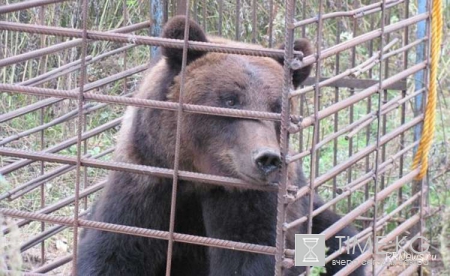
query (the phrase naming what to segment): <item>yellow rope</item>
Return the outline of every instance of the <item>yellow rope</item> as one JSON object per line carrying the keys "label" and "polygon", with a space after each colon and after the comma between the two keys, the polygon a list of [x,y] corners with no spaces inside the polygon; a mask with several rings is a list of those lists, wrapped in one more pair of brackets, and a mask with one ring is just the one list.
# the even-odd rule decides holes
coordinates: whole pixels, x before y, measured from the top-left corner
{"label": "yellow rope", "polygon": [[413,162],[413,168],[417,168],[421,164],[420,172],[416,178],[416,180],[421,180],[426,174],[428,166],[428,154],[431,147],[435,129],[435,117],[437,97],[437,72],[439,61],[442,36],[443,19],[442,16],[442,0],[433,0],[431,18],[431,51],[429,88],[427,101],[425,111],[424,120],[421,138],[418,149]]}

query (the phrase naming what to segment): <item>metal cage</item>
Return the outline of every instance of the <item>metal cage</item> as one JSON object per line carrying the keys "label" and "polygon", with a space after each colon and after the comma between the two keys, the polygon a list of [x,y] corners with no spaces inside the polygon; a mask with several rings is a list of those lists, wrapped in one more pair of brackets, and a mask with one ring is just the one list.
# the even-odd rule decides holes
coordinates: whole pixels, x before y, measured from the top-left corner
{"label": "metal cage", "polygon": [[[111,16],[121,15],[123,19],[107,26],[96,15],[110,8],[107,1],[31,0],[0,5],[0,25],[3,57],[0,61],[0,95],[4,103],[0,117],[0,173],[5,179],[0,185],[0,214],[12,220],[2,230],[5,236],[19,235],[25,275],[39,275],[43,273],[69,274],[76,255],[77,239],[81,227],[168,240],[170,253],[174,241],[273,255],[276,259],[276,275],[280,275],[285,267],[293,265],[294,248],[285,248],[285,230],[307,221],[311,229],[313,211],[289,224],[284,222],[286,206],[297,199],[319,192],[326,200],[326,206],[344,215],[339,222],[322,233],[331,238],[340,228],[352,223],[360,227],[359,242],[382,235],[386,243],[406,233],[413,237],[423,234],[427,207],[425,181],[413,181],[419,169],[411,169],[412,156],[420,135],[428,71],[430,1],[393,0],[352,2],[341,1],[327,2],[259,0],[215,1],[122,1]],[[174,188],[180,180],[194,180],[214,185],[225,185],[252,189],[256,188],[238,179],[171,169],[112,162],[109,158],[114,149],[114,134],[120,126],[123,107],[127,105],[172,110],[182,117],[185,112],[281,121],[282,176],[287,164],[300,159],[310,182],[308,187],[297,189],[291,187],[284,176],[277,187],[262,188],[278,194],[276,247],[256,245],[174,233],[173,226],[168,232],[91,221],[85,217],[95,195],[102,190],[108,170],[116,170],[173,179]],[[299,90],[291,91],[288,80],[283,90],[283,109],[281,114],[253,111],[242,111],[131,98],[142,72],[149,66],[145,63],[130,68],[137,56],[147,59],[154,54],[157,45],[243,55],[284,57],[284,77],[290,77],[292,68],[315,64],[314,72]],[[264,49],[253,49],[187,41],[174,41],[158,37],[165,20],[177,14],[185,14],[199,22],[208,33],[263,45]],[[291,45],[297,37],[306,37],[315,44],[315,54],[296,60],[292,46],[280,51],[272,48],[279,44]],[[290,99],[298,100],[300,117],[292,115],[286,107]],[[401,275],[413,275],[421,266],[416,263],[402,268]],[[389,265],[372,265],[372,275],[382,275]],[[362,261],[375,258],[375,252],[368,250],[358,259]],[[340,271],[339,275],[349,275],[354,268],[350,266]],[[341,253],[337,252],[327,257],[327,263]],[[288,154],[288,147],[295,148],[296,154]],[[4,273],[12,273],[8,268],[0,267]],[[175,217],[171,215],[170,226],[174,225]],[[64,18],[72,14],[72,23]]]}

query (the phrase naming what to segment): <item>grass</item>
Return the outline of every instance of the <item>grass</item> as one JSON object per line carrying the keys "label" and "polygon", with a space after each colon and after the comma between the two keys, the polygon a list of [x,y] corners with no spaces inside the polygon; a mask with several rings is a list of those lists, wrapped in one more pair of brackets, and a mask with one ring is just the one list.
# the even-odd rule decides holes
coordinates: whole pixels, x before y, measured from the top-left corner
{"label": "grass", "polygon": [[[428,201],[432,210],[440,210],[427,219],[427,233],[437,245],[439,238],[447,235],[449,225],[444,225],[450,204],[450,192],[448,180],[450,167],[449,140],[450,113],[448,103],[450,99],[449,88],[450,63],[449,22],[445,27],[439,78],[440,84],[435,142],[430,158],[430,172],[427,182],[429,189]],[[224,1],[223,9],[222,36],[234,39],[237,35],[242,41],[251,42],[255,33],[256,43],[269,47],[269,1],[256,0],[258,11],[255,27],[252,21],[252,0],[241,0],[239,15],[240,29],[236,35],[236,1]],[[126,0],[127,18],[125,18],[121,1],[89,1],[89,28],[95,30],[107,30],[149,19],[149,1],[139,0]],[[336,141],[337,152],[333,141],[320,148],[317,175],[322,175],[368,145],[376,142],[377,125],[375,120],[369,127],[359,131],[350,141],[340,136]],[[45,183],[42,189],[38,187],[20,198],[10,202],[0,200],[0,206],[29,211],[36,211],[42,208],[41,193],[45,194],[45,207],[73,194],[75,174],[73,170]],[[55,54],[0,68],[0,79],[2,83],[18,83],[78,59],[81,48],[76,47]],[[338,43],[368,32],[372,26],[379,29],[381,17],[379,12],[359,19],[346,18],[335,20],[331,19],[324,22],[322,48],[328,48]],[[0,139],[49,122],[77,108],[76,101],[66,100],[59,103],[0,124]],[[77,117],[68,121],[9,143],[8,147],[36,151],[53,146],[74,136],[76,132]],[[0,58],[13,56],[40,48],[42,44],[53,45],[70,39],[58,37],[3,31],[0,35]],[[26,252],[23,268],[28,269],[39,266],[42,261],[49,262],[72,251],[72,231],[68,229],[45,241],[46,260],[41,260],[40,247],[36,246]],[[323,120],[320,125],[320,139],[335,132],[334,125],[336,120],[339,130],[377,108],[378,95],[374,95],[369,99],[361,101],[353,106]],[[78,2],[68,1],[60,4],[47,5],[44,12],[44,24],[72,28],[81,28],[81,11]],[[36,162],[4,176],[7,183],[0,183],[0,194],[61,166],[57,164]],[[219,35],[219,1],[191,1],[193,5],[198,3],[192,16],[211,34]],[[380,47],[380,38],[344,51],[339,56],[339,73],[363,62],[372,55],[371,48],[375,51]],[[88,81],[92,82],[124,70],[125,59],[123,55],[116,55],[88,66]],[[121,116],[125,108],[110,105],[86,115],[85,129],[90,130]],[[88,139],[83,152],[96,155],[112,147],[115,143],[117,127]],[[40,97],[4,92],[0,94],[0,115],[38,101]],[[364,158],[336,177],[335,182],[339,188],[365,174],[367,168],[373,168],[374,154]],[[284,1],[273,0],[273,45],[281,44],[284,37]],[[355,208],[375,192],[371,183],[367,189],[360,189],[349,198],[338,203],[336,209],[343,214]],[[40,9],[34,8],[26,11],[0,15],[0,20],[33,24],[40,23]],[[39,86],[57,89],[72,89],[78,86],[80,76],[78,70]],[[148,47],[138,46],[127,51],[126,64],[128,68],[147,63],[150,57]],[[365,0],[341,3],[342,9],[339,2],[327,2],[323,9],[325,13],[345,9],[350,10],[373,2]],[[291,143],[296,150],[303,151],[310,147],[312,138],[312,128],[308,128],[300,135],[292,137]],[[112,42],[95,41],[89,44],[88,54],[95,56],[123,46]],[[296,19],[301,21],[304,13],[307,18],[315,16],[318,12],[317,2],[304,1],[297,6]],[[401,109],[396,109],[387,114],[382,123],[386,134],[400,126]],[[100,88],[94,92],[111,95],[121,95],[124,91],[124,81],[118,81]],[[87,186],[97,183],[107,175],[107,171],[89,168],[84,172]],[[27,240],[41,231],[41,223],[34,222],[18,230],[21,240]],[[320,107],[324,108],[336,102],[335,88],[321,88]],[[390,76],[403,70],[403,55],[398,55],[389,59],[386,75]],[[387,186],[397,180],[400,173],[399,161],[395,161],[380,183]],[[336,76],[336,56],[322,61],[322,77]],[[394,192],[381,206],[378,214],[387,214],[397,207],[399,194]],[[400,5],[387,11],[388,24],[404,19],[405,7]],[[312,92],[301,98],[304,117],[312,114],[314,104]],[[296,37],[301,37],[303,32],[308,39],[315,41],[317,37],[317,27],[313,24],[303,30],[299,28],[296,32]],[[385,147],[386,159],[400,150],[400,138],[387,142]],[[333,198],[333,179],[324,184],[318,191],[327,200]],[[135,91],[142,73],[126,79],[127,92]],[[357,78],[363,79],[379,79],[380,66],[375,67]],[[361,91],[341,88],[336,98],[341,101]],[[388,42],[395,38],[401,40],[391,49],[398,49],[403,43],[403,33],[397,32],[389,35]],[[404,158],[404,173],[408,173],[413,155],[410,151]],[[73,216],[73,205],[57,210],[58,215]],[[399,91],[387,90],[382,96],[389,100],[399,95]],[[0,167],[16,162],[15,158],[0,157]],[[401,192],[403,201],[412,193],[411,185],[406,185]],[[72,146],[58,153],[75,157],[76,147]],[[406,122],[414,117],[411,104],[406,104]],[[410,65],[415,63],[415,48],[408,52],[407,60]],[[416,27],[410,26],[408,34],[410,42],[415,40]],[[302,160],[305,172],[310,172],[310,161],[308,157]],[[448,246],[441,246],[442,258],[449,258]],[[391,222],[384,229],[385,234],[397,226],[398,222]],[[408,79],[408,93],[414,91],[414,81],[412,77]],[[412,130],[404,135],[408,144],[413,141]],[[408,8],[413,15],[417,10],[416,5],[412,0]],[[446,0],[445,16],[450,19],[450,6]],[[361,227],[365,225],[361,217],[356,223]],[[374,216],[372,210],[363,217]],[[88,204],[94,199],[93,195],[88,197]],[[144,30],[137,33],[144,35],[148,33]],[[112,155],[107,155],[101,159],[107,160]],[[7,0],[6,4],[17,2]],[[41,144],[41,135],[45,138]],[[46,223],[46,228],[53,226]],[[303,142],[300,147],[300,136]]]}

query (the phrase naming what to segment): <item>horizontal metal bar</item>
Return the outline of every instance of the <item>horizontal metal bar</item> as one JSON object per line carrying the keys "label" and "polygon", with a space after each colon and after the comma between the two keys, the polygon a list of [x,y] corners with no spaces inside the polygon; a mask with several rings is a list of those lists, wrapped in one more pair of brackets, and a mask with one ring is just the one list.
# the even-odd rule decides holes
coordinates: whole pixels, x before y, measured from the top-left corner
{"label": "horizontal metal bar", "polygon": [[[18,275],[25,276],[40,276],[45,275],[47,274],[38,273],[18,271],[14,271],[2,269],[0,269],[0,275],[5,276],[14,276]],[[55,274],[58,275],[60,274]]]}
{"label": "horizontal metal bar", "polygon": [[[316,150],[319,149],[328,143],[337,138],[352,130],[360,127],[358,126],[364,126],[367,121],[371,120],[376,117],[376,112],[374,111],[362,117],[356,121],[327,136],[316,145]],[[382,115],[386,114],[399,106],[408,100],[425,91],[423,88],[413,93],[407,95],[402,99],[400,95],[382,106]],[[287,156],[286,161],[290,163],[294,162],[311,154],[311,149],[307,149],[302,152]],[[346,134],[345,138],[350,137],[350,134]]]}
{"label": "horizontal metal bar", "polygon": [[[410,228],[420,220],[420,215],[414,215],[400,225],[388,234],[387,233],[386,237],[379,241],[379,244],[388,244],[402,233],[406,231],[406,230]],[[346,276],[348,275],[362,265],[365,260],[369,259],[373,255],[372,251],[366,251],[352,262],[339,271],[335,276]]]}
{"label": "horizontal metal bar", "polygon": [[[391,77],[381,81],[381,88],[378,83],[360,92],[337,103],[327,107],[323,109],[318,112],[318,119],[320,120],[329,116],[360,101],[377,92],[381,89],[385,89],[390,85],[403,79],[425,68],[428,62],[423,62],[415,65]],[[303,128],[313,125],[315,120],[314,114],[303,119],[299,125],[298,131]]]}
{"label": "horizontal metal bar", "polygon": [[[124,34],[87,30],[87,38],[93,40],[101,40],[110,41],[140,45],[148,45],[182,49],[184,46],[184,40],[173,39]],[[243,55],[274,57],[284,57],[284,50],[261,48],[256,47],[252,48],[241,46],[235,46],[194,41],[189,41],[189,45],[188,48],[194,50]],[[59,36],[81,38],[83,34],[83,30],[77,29],[44,26],[0,21],[0,30],[6,30],[26,32]],[[303,58],[303,53],[298,51],[294,51],[294,54]]]}
{"label": "horizontal metal bar", "polygon": [[[359,79],[349,78],[345,78],[334,81],[330,84],[324,85],[327,87],[350,88],[359,89],[365,89],[379,83],[379,81],[370,79]],[[386,89],[395,90],[406,90],[407,88],[406,84],[407,84],[405,80],[400,80],[400,81],[393,83],[386,87]],[[315,77],[309,77],[301,84],[307,86],[311,85],[315,85]],[[320,82],[328,80],[330,78],[320,78]]]}
{"label": "horizontal metal bar", "polygon": [[[75,196],[72,195],[59,201],[45,207],[35,212],[37,214],[49,214],[58,210],[71,204],[75,202]],[[79,198],[83,198],[88,196],[98,191],[103,188],[107,180],[103,180],[103,181],[91,186],[80,192],[80,194]],[[18,227],[23,227],[33,221],[25,219],[20,221],[16,222],[15,226]],[[5,234],[10,233],[11,229],[12,228],[8,227],[1,230]]]}
{"label": "horizontal metal bar", "polygon": [[33,273],[43,273],[47,275],[46,273],[52,271],[52,270],[72,261],[72,254],[59,258],[51,263],[44,265],[34,270],[33,269]]}
{"label": "horizontal metal bar", "polygon": [[[393,7],[393,6],[401,3],[405,1],[403,0],[388,0],[390,1],[383,2],[379,2],[364,6],[360,8],[354,10],[348,11],[342,11],[325,14],[321,16],[321,19],[324,20],[339,17],[355,17],[356,15],[363,14],[363,13],[373,9],[379,8],[381,4],[390,5],[389,7]],[[292,27],[296,28],[317,22],[318,22],[318,17],[312,17],[314,18],[305,19],[294,23]]]}
{"label": "horizontal metal bar", "polygon": [[[338,196],[328,201],[323,205],[317,209],[313,211],[312,216],[314,217],[321,213],[333,205],[337,204],[341,200],[350,196],[356,191],[360,188],[372,181],[374,176],[374,172],[370,171],[351,182],[343,187],[337,189]],[[379,175],[384,174],[391,166],[394,161],[406,153],[419,143],[417,141],[399,152],[379,165]],[[289,223],[284,224],[285,229],[289,229],[298,225],[306,221],[308,216],[304,216],[296,219]]]}
{"label": "horizontal metal bar", "polygon": [[[324,234],[327,239],[331,237],[339,231],[348,225],[357,217],[365,212],[375,204],[374,198],[372,196],[371,198],[359,205],[359,206],[336,222],[320,234]],[[377,197],[377,202],[381,201],[388,197],[391,193],[397,190],[401,187],[407,183],[411,182],[414,178],[419,173],[419,169],[416,168],[407,174],[384,189],[378,192]]]}
{"label": "horizontal metal bar", "polygon": [[[315,178],[314,188],[318,187],[324,183],[330,180],[363,158],[370,154],[376,149],[376,145],[372,144],[362,149],[350,157],[344,162],[337,165],[319,177]],[[423,113],[410,121],[404,124],[387,134],[381,137],[380,146],[385,144],[393,139],[397,136],[403,133],[423,121]],[[299,199],[309,193],[309,187],[305,186],[298,190],[295,196],[294,201]]]}
{"label": "horizontal metal bar", "polygon": [[[81,158],[81,166],[113,170],[141,174],[164,178],[173,178],[173,170],[164,168],[145,166],[121,162],[103,161],[90,158]],[[277,185],[268,184],[266,185],[259,185],[251,184],[239,179],[227,177],[205,174],[183,171],[179,170],[179,178],[183,180],[200,182],[215,185],[220,185],[250,189],[269,191],[278,191]],[[4,147],[0,147],[0,155],[23,158],[39,161],[53,162],[72,165],[76,165],[76,157],[54,154],[43,152],[33,152],[8,148]],[[32,161],[25,160],[25,161],[32,162]]]}
{"label": "horizontal metal bar", "polygon": [[[266,120],[279,121],[281,120],[281,115],[276,113],[246,110],[242,110],[223,108],[208,106],[188,104],[183,104],[183,112],[205,114],[219,116]],[[177,111],[179,103],[174,102],[151,100],[136,98],[127,98],[120,96],[113,96],[90,93],[88,92],[83,94],[84,100],[90,100],[98,102],[111,103],[141,107],[148,107],[158,109]],[[79,92],[74,90],[60,90],[13,85],[7,84],[0,84],[0,90],[23,93],[34,95],[57,97],[71,99],[78,99]],[[293,121],[301,121],[301,116],[290,115]]]}
{"label": "horizontal metal bar", "polygon": [[[351,48],[379,37],[383,34],[387,34],[398,30],[407,27],[409,27],[416,23],[420,22],[429,18],[429,14],[430,13],[426,12],[397,22],[396,23],[385,26],[383,33],[381,29],[375,30],[361,35],[353,38],[329,48],[322,50],[319,59],[324,59],[335,55],[343,51]],[[299,67],[305,67],[312,64],[316,62],[316,55],[311,55],[304,57],[300,64],[302,65]]]}
{"label": "horizontal metal bar", "polygon": [[0,14],[19,11],[22,10],[40,6],[58,3],[64,2],[69,0],[29,0],[31,1],[26,1],[15,3],[8,3],[10,4],[0,6]]}
{"label": "horizontal metal bar", "polygon": [[[11,201],[16,199],[31,191],[45,183],[70,171],[76,168],[76,166],[68,165],[63,165],[59,167],[52,170],[33,179],[6,192],[0,196],[0,200],[7,198]],[[115,148],[110,148],[96,155],[92,156],[92,158],[97,159],[102,157],[113,152]],[[91,154],[87,154],[82,157],[87,158],[91,157]]]}
{"label": "horizontal metal bar", "polygon": [[[117,126],[121,123],[122,118],[117,118],[95,128],[85,132],[82,135],[82,139],[83,141],[87,139],[97,135],[109,129],[113,128]],[[38,152],[38,154],[51,153],[57,152],[61,150],[71,146],[77,143],[77,138],[76,136],[55,145],[42,151]],[[13,171],[23,167],[34,162],[30,160],[21,160],[0,168],[0,174],[6,175]]]}
{"label": "horizontal metal bar", "polygon": [[[21,244],[20,249],[21,253],[25,252],[26,251],[36,245],[50,238],[64,230],[68,228],[69,228],[69,226],[61,225],[57,225],[47,229],[43,232],[42,232],[25,242]],[[88,211],[83,211],[79,216],[83,218],[88,214]]]}
{"label": "horizontal metal bar", "polygon": [[[174,241],[205,246],[255,253],[269,255],[275,255],[276,251],[275,247],[231,241],[224,240],[177,233],[173,233],[173,237]],[[101,222],[79,219],[78,222],[79,227],[124,234],[129,234],[144,237],[166,240],[169,238],[169,232],[166,231],[147,229]],[[73,218],[27,212],[9,209],[0,208],[0,214],[10,217],[27,219],[69,226],[73,225],[75,221]],[[293,256],[293,250],[286,250],[285,253],[289,256]]]}
{"label": "horizontal metal bar", "polygon": [[[34,86],[64,75],[79,69],[80,67],[81,60],[78,60],[62,66],[44,74],[28,80],[17,84],[21,86]],[[7,121],[34,111],[47,106],[63,101],[65,99],[55,98],[48,98],[20,108],[11,111],[0,115],[0,123]],[[133,47],[135,45],[130,45],[128,46],[122,47],[105,53],[100,55],[93,58],[89,56],[85,58],[87,60],[86,64],[90,64],[97,61]],[[93,84],[98,82],[93,82],[91,85]]]}
{"label": "horizontal metal bar", "polygon": [[[67,49],[74,47],[80,46],[82,43],[82,39],[73,39],[75,40],[68,41],[43,48],[20,54],[11,57],[0,59],[0,68],[6,66],[14,64],[20,62],[50,54]],[[145,28],[150,27],[150,22],[147,21],[116,29],[105,32],[106,33],[124,33],[131,32]],[[27,25],[31,28],[54,28],[52,27],[37,25],[33,25],[20,23],[2,22],[9,24],[20,24]],[[2,23],[0,23],[0,30],[1,28]],[[67,30],[72,30],[70,29],[67,28]]]}

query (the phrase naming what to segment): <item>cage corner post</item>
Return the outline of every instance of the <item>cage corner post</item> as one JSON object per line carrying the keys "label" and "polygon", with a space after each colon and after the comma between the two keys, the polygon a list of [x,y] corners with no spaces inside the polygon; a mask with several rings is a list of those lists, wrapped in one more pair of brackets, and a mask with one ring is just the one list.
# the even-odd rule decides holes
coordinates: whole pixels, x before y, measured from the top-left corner
{"label": "cage corner post", "polygon": [[[420,197],[414,202],[412,213],[420,212],[420,221],[411,228],[411,236],[418,235],[422,235],[424,228],[424,216],[423,216],[426,193],[425,186],[425,178],[421,180],[413,180],[412,187],[412,195],[420,193]],[[423,114],[425,105],[424,94],[427,95],[427,79],[429,63],[425,68],[414,74],[414,81],[415,91],[424,90],[424,92],[417,95],[414,99],[413,111],[415,115]],[[426,37],[430,38],[430,14],[426,20],[417,23],[416,39],[423,39]],[[429,49],[425,45],[431,41],[429,39],[418,44],[416,54],[416,64],[423,62],[428,58],[428,53]],[[431,11],[431,7],[430,0],[418,0],[418,14],[422,14]],[[414,126],[414,142],[421,141],[423,122]],[[418,271],[419,275],[422,275],[422,266],[418,266]],[[416,145],[413,150],[414,155],[417,153],[418,145]],[[422,242],[418,242],[413,246],[418,247],[422,246]]]}
{"label": "cage corner post", "polygon": [[[164,22],[165,16],[165,2],[168,0],[150,0],[150,23],[151,21],[150,28],[150,35],[153,37],[159,37],[161,34]],[[153,58],[157,55],[158,47],[156,46],[151,46],[150,49],[151,57]]]}

